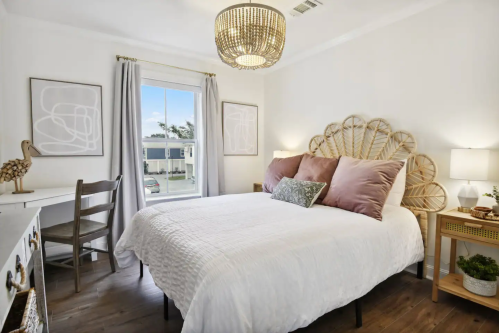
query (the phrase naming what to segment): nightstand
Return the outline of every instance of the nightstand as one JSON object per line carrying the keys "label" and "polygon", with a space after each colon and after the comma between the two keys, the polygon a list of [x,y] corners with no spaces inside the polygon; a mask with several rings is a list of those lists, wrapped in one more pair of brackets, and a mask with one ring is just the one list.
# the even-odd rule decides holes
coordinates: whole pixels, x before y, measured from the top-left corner
{"label": "nightstand", "polygon": [[254,183],[253,186],[253,192],[263,192],[262,185],[262,183]]}
{"label": "nightstand", "polygon": [[[467,213],[459,212],[456,209],[437,214],[437,220],[435,246],[435,256],[432,301],[438,302],[438,290],[444,291],[499,311],[499,295],[492,297],[485,297],[474,294],[466,290],[463,286],[462,275],[455,273],[457,240],[465,241],[492,247],[499,248],[499,222],[484,220],[476,218]],[[449,274],[445,277],[440,279],[441,240],[443,236],[451,238],[451,250]]]}

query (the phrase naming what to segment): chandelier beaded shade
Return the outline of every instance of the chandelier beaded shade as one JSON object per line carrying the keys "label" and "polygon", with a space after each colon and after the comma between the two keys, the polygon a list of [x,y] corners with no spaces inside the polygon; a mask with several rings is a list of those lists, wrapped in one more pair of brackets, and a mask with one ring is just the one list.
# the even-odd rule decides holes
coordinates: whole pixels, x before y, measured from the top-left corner
{"label": "chandelier beaded shade", "polygon": [[222,61],[232,67],[242,69],[249,69],[268,68],[275,64],[281,57],[284,48],[285,40],[286,21],[282,13],[272,7],[261,4],[246,3],[231,6],[219,13],[215,21],[215,41],[218,49],[218,53]]}

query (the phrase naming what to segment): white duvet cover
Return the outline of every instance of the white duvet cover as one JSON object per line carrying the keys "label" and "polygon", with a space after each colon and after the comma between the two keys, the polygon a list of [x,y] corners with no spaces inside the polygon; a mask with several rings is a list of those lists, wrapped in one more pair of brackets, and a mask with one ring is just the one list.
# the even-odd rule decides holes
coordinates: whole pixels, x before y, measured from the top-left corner
{"label": "white duvet cover", "polygon": [[182,333],[202,333],[289,332],[308,325],[322,315],[362,296],[390,276],[423,259],[424,252],[421,234],[416,218],[408,209],[385,205],[381,222],[363,215],[325,206],[315,205],[309,209],[288,203],[270,199],[270,193],[249,193],[158,204],[142,210],[136,215],[116,246],[115,254],[122,268],[132,263],[131,250],[148,266],[156,284],[179,308],[184,319]]}

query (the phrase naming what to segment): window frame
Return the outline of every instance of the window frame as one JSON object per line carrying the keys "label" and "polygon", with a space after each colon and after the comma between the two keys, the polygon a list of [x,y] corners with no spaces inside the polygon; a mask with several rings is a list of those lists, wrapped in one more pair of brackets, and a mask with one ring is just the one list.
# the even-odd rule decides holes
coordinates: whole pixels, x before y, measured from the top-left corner
{"label": "window frame", "polygon": [[[167,191],[163,193],[152,193],[146,196],[146,201],[153,201],[162,198],[169,199],[167,198],[183,197],[187,195],[199,196],[201,188],[199,185],[199,154],[198,123],[201,100],[201,95],[202,91],[201,86],[190,85],[143,77],[142,76],[141,86],[150,86],[173,90],[189,91],[194,93],[194,117],[193,121],[194,127],[194,139],[172,139],[167,137],[167,134],[165,130],[165,138],[141,138],[143,147],[143,142],[165,143],[165,147],[168,151],[166,161],[166,177]],[[192,144],[196,153],[194,156],[194,163],[195,173],[192,174],[195,178],[194,189],[192,190],[169,192],[169,171],[170,150],[169,143],[188,143]],[[166,94],[165,92],[165,124],[168,128],[167,118],[168,112]],[[184,151],[184,147],[182,147],[180,151]],[[183,153],[185,162],[185,152],[184,155]],[[143,174],[144,178],[147,175]]]}

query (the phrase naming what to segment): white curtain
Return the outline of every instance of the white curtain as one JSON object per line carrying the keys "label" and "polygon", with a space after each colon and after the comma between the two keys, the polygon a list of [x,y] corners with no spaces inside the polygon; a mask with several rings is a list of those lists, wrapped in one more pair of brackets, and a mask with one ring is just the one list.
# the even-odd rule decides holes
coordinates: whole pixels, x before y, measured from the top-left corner
{"label": "white curtain", "polygon": [[202,121],[203,127],[201,144],[202,146],[201,170],[202,188],[202,197],[213,196],[217,196],[225,193],[224,164],[222,133],[222,117],[220,109],[220,103],[217,82],[215,77],[206,76],[203,81],[202,86]]}
{"label": "white curtain", "polygon": [[112,165],[111,175],[113,180],[119,175],[123,175],[121,186],[117,199],[116,214],[113,227],[113,239],[115,244],[136,212],[145,207],[145,198],[143,180],[143,158],[141,142],[141,81],[140,66],[133,62],[120,59],[117,63],[116,68],[113,120]]}

